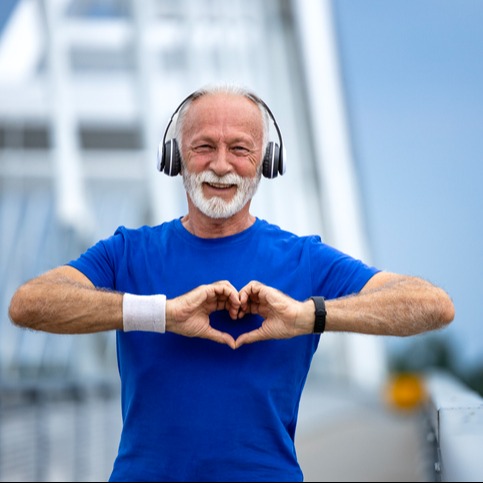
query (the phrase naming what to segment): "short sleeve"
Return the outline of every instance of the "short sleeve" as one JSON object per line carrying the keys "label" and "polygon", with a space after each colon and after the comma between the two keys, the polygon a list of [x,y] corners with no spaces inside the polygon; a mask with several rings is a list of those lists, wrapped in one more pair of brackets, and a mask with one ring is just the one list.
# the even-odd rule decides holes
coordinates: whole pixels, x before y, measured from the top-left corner
{"label": "short sleeve", "polygon": [[119,227],[116,231],[113,236],[98,242],[91,247],[78,258],[67,263],[67,265],[74,267],[81,272],[98,288],[102,288],[116,290],[116,276],[118,261],[124,250],[124,241],[123,228]]}
{"label": "short sleeve", "polygon": [[311,266],[312,280],[314,295],[320,295],[330,299],[357,293],[361,290],[371,277],[381,270],[369,265],[364,262],[323,243],[318,237],[311,237],[309,242]]}

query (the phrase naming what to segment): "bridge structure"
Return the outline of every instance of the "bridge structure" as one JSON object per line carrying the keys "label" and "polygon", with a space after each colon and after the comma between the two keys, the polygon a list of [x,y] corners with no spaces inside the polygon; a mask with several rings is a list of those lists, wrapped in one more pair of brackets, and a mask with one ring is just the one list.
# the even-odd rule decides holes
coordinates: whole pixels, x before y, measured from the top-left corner
{"label": "bridge structure", "polygon": [[[119,225],[156,224],[182,215],[187,207],[181,181],[156,173],[156,152],[168,120],[181,99],[202,85],[223,80],[240,82],[254,89],[270,106],[282,130],[287,152],[287,176],[263,182],[252,204],[254,213],[298,234],[319,233],[325,241],[370,263],[371,254],[366,238],[358,183],[353,163],[331,2],[325,0],[24,0],[6,0],[0,10],[0,161],[0,379],[0,480],[5,481],[98,481],[106,478],[115,453],[120,422],[114,333],[69,337],[19,330],[8,321],[7,311],[10,298],[20,283],[76,257],[94,242],[113,233]],[[414,481],[435,476],[427,471],[428,451],[417,467],[411,463],[423,425],[418,411],[402,417],[385,406],[381,394],[388,377],[387,357],[381,341],[374,337],[343,334],[326,334],[316,355],[301,412],[300,451],[308,479],[338,481],[344,470],[356,468],[361,480],[384,473],[385,481]],[[343,447],[351,442],[354,456],[369,447],[366,440],[378,436],[381,454],[369,464],[349,465]],[[439,477],[450,473],[440,460],[447,448],[431,464],[439,463]],[[434,435],[433,443],[448,431],[437,429],[422,432]],[[325,460],[317,451],[325,447]]]}

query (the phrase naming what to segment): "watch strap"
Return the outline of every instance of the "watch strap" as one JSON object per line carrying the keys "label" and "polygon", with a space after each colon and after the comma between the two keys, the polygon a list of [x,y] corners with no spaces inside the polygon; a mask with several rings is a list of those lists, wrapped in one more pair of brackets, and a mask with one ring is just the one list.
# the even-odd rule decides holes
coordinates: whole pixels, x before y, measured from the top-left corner
{"label": "watch strap", "polygon": [[314,296],[309,298],[314,301],[315,308],[315,319],[313,333],[317,334],[321,334],[325,332],[326,319],[327,311],[326,310],[324,297],[318,296]]}

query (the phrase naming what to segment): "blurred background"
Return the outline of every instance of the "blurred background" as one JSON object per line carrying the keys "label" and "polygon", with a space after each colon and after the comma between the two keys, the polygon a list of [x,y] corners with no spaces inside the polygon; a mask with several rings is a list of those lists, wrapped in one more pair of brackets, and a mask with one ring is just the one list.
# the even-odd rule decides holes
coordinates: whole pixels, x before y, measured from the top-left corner
{"label": "blurred background", "polygon": [[[422,276],[449,291],[457,309],[454,323],[443,331],[405,339],[325,334],[315,359],[301,410],[300,436],[301,458],[311,452],[313,421],[334,421],[334,413],[353,428],[363,420],[379,428],[371,407],[380,408],[393,374],[440,368],[483,395],[483,222],[483,198],[479,191],[483,175],[483,1],[475,0],[143,0],[0,0],[0,481],[99,481],[108,477],[117,446],[120,423],[115,338],[113,333],[71,337],[28,332],[14,327],[8,319],[9,300],[20,283],[76,257],[97,240],[111,235],[119,225],[157,224],[184,214],[187,208],[181,180],[156,172],[156,152],[169,118],[183,98],[204,84],[231,80],[255,90],[268,103],[283,133],[288,173],[273,180],[263,180],[253,204],[253,213],[300,235],[319,233],[326,242],[385,270]],[[410,481],[428,477],[408,452],[406,460],[394,461],[395,446],[384,475],[371,473],[371,481]],[[406,430],[422,427],[418,419],[385,418],[380,429],[393,444],[397,433],[413,449]],[[341,472],[310,473],[316,481],[343,481]],[[354,406],[364,407],[368,412],[358,413]],[[394,448],[381,438],[381,447]]]}

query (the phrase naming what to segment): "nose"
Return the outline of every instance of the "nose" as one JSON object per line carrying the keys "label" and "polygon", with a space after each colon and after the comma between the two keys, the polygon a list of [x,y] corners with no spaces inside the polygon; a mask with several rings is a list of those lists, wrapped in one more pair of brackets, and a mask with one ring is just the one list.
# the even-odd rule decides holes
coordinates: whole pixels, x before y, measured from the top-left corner
{"label": "nose", "polygon": [[232,166],[229,160],[229,153],[227,149],[223,147],[217,148],[210,163],[210,169],[218,176],[223,176],[229,173],[233,170]]}

